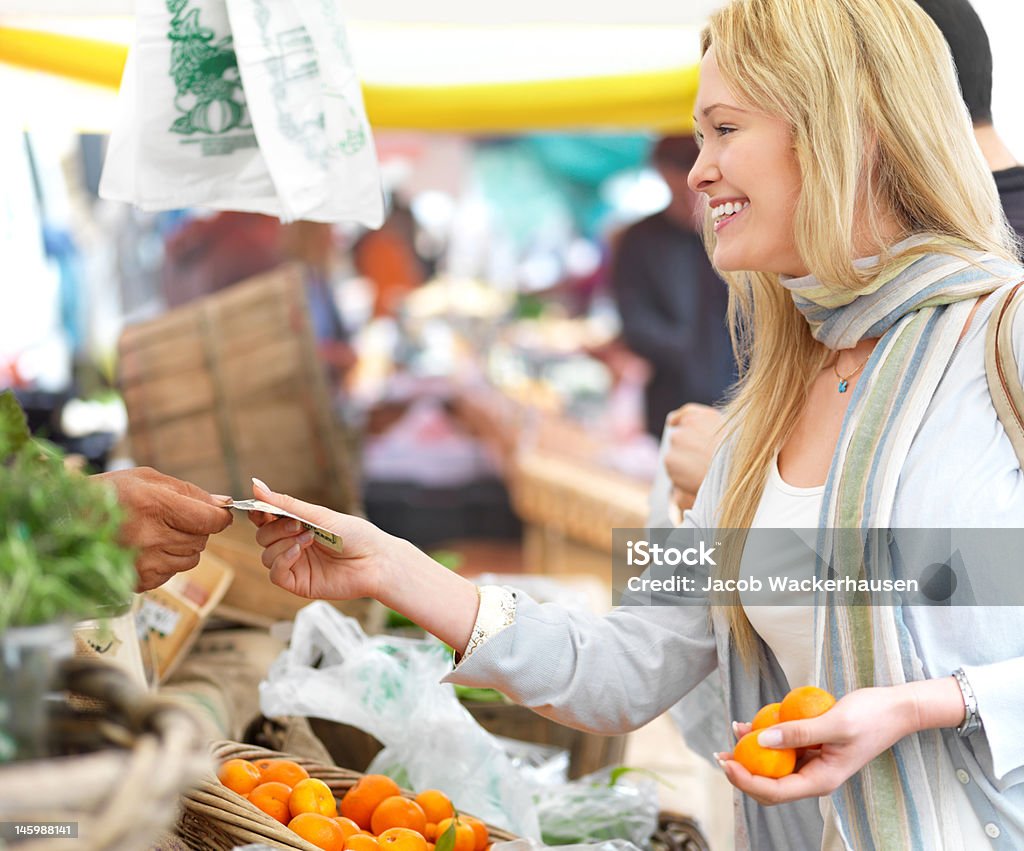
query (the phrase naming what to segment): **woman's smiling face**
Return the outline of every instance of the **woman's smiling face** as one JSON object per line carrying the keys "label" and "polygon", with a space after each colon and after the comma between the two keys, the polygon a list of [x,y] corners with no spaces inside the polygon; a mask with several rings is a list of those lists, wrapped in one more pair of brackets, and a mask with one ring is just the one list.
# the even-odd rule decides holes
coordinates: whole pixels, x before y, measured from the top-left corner
{"label": "woman's smiling face", "polygon": [[725,272],[752,271],[802,276],[808,273],[797,251],[794,236],[795,211],[801,188],[801,174],[792,143],[791,129],[786,122],[740,104],[719,72],[713,46],[707,50],[701,63],[700,82],[694,117],[697,136],[703,148],[689,176],[690,189],[707,194],[716,236],[713,264]]}

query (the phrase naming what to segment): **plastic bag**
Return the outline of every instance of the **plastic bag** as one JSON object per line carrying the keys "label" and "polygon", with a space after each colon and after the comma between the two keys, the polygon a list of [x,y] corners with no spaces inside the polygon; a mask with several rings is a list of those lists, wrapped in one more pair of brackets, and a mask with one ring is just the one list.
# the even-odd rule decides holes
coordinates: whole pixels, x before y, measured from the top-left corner
{"label": "plastic bag", "polygon": [[[636,845],[626,840],[615,839],[591,844],[578,844],[561,846],[560,851],[641,851]],[[491,847],[491,851],[541,851],[548,846],[535,841],[523,839],[519,839],[512,841],[494,843]],[[647,843],[640,847],[648,847]]]}
{"label": "plastic bag", "polygon": [[538,800],[538,812],[543,842],[548,845],[605,844],[604,840],[626,840],[644,849],[657,828],[659,807],[656,782],[643,772],[620,768],[606,768],[572,782],[546,790]]}
{"label": "plastic bag", "polygon": [[558,786],[567,783],[570,763],[570,754],[566,748],[518,740],[499,736],[494,736],[509,757],[512,763],[519,771],[526,781],[534,787],[536,793],[542,793],[545,787]]}
{"label": "plastic bag", "polygon": [[456,699],[453,687],[439,681],[450,669],[450,653],[436,641],[365,635],[356,620],[346,617],[324,601],[316,601],[297,613],[290,646],[273,664],[266,680],[260,684],[261,711],[267,716],[302,715],[323,718],[355,726],[377,737],[386,747],[369,769],[374,772],[385,766],[396,772],[404,771],[408,784],[416,789],[437,788],[448,794],[459,808],[521,836],[536,837],[540,835],[530,784],[524,782],[495,738],[485,731]]}
{"label": "plastic bag", "polygon": [[375,152],[339,14],[331,4],[292,1],[269,4],[252,0],[137,0],[136,35],[119,92],[118,117],[107,154],[100,186],[101,197],[138,204],[145,211],[197,207],[265,213],[285,220],[358,221],[375,228],[383,222],[383,198]]}

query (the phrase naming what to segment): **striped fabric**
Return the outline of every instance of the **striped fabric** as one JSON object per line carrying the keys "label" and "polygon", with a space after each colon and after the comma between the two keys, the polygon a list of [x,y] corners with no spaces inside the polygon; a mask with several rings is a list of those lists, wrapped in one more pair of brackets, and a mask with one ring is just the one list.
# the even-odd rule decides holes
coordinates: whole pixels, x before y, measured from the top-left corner
{"label": "striped fabric", "polygon": [[[818,340],[832,349],[850,348],[863,339],[880,337],[851,398],[823,495],[819,552],[832,554],[829,561],[836,577],[884,579],[892,571],[885,531],[889,525],[900,474],[912,442],[953,353],[976,298],[1024,276],[1021,266],[927,235],[915,235],[894,247],[888,270],[868,291],[858,295],[831,292],[812,277],[783,280]],[[832,796],[847,844],[862,851],[898,848],[927,850],[944,847],[943,838],[960,833],[950,795],[954,782],[938,730],[908,736],[867,765]],[[863,605],[865,597],[829,593],[816,605],[816,665],[821,685],[838,697],[858,688],[895,685],[924,678],[898,607]],[[906,248],[935,244],[936,251],[900,258]]]}

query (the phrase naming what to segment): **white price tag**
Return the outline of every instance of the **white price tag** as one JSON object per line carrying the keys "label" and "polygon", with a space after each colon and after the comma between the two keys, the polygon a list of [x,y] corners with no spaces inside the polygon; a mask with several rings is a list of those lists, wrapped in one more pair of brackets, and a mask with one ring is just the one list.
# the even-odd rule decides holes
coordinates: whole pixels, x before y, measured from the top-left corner
{"label": "white price tag", "polygon": [[151,629],[163,637],[173,633],[180,619],[181,614],[150,599],[145,599],[136,617],[138,634],[142,639]]}

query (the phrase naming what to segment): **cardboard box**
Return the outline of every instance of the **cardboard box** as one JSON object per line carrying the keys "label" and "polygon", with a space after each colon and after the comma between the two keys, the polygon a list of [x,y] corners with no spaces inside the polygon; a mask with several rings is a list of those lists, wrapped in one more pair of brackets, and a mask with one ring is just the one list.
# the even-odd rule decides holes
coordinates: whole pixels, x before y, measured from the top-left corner
{"label": "cardboard box", "polygon": [[142,647],[142,656],[151,682],[162,683],[182,661],[198,637],[206,620],[215,609],[232,583],[235,573],[229,564],[212,553],[204,551],[198,566],[189,571],[176,574],[163,585],[140,595],[135,618],[138,637]]}

